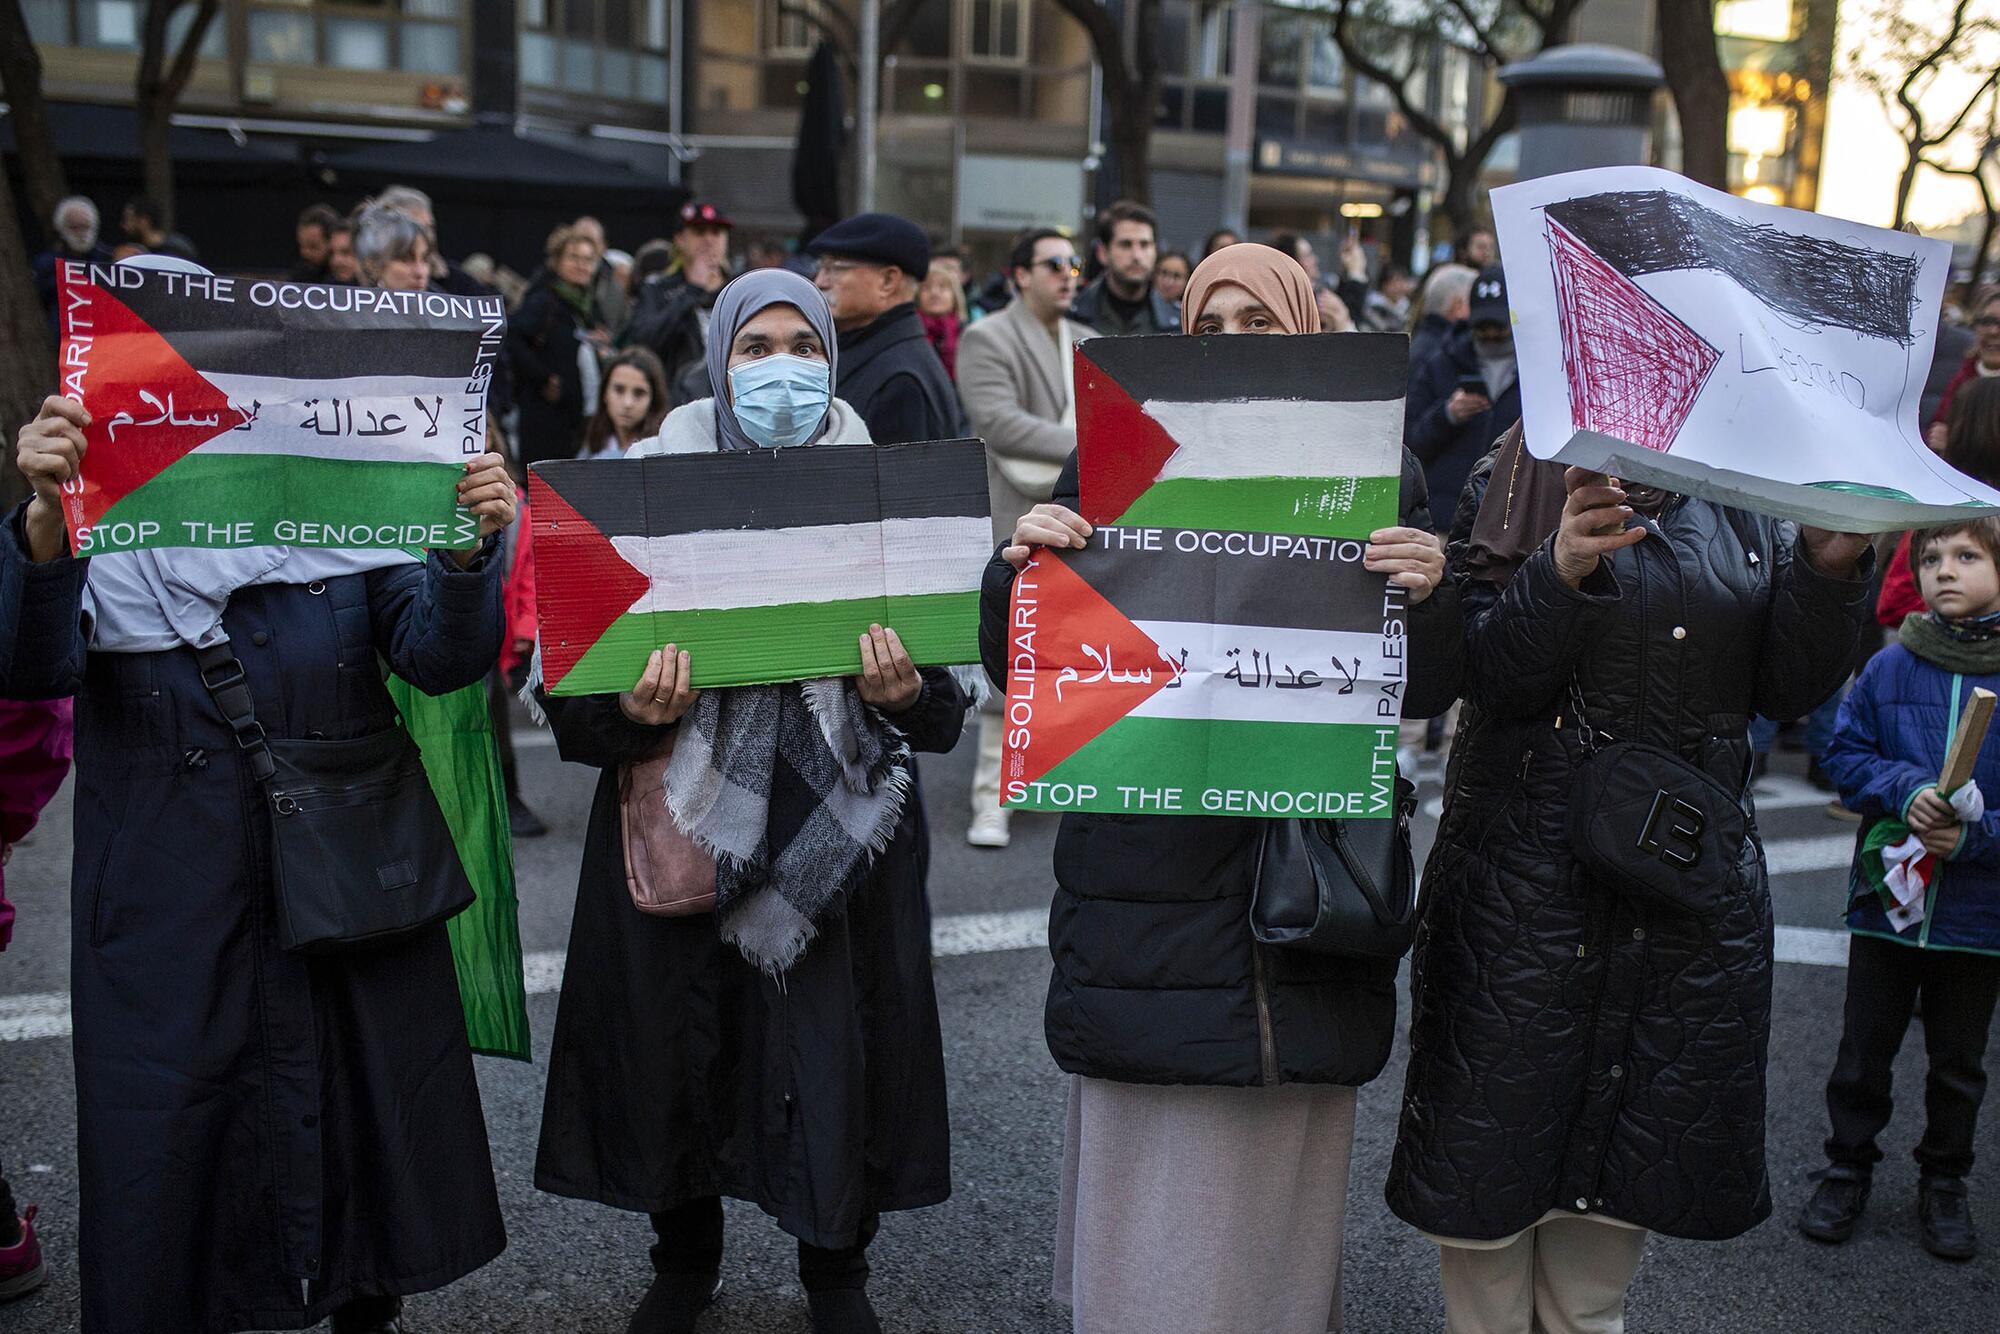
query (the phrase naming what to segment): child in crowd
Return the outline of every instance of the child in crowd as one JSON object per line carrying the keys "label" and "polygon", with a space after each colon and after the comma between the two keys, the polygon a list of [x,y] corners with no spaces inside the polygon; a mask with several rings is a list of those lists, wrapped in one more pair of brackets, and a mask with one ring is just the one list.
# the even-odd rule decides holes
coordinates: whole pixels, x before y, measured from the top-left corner
{"label": "child in crowd", "polygon": [[1800,1230],[1816,1240],[1836,1244],[1850,1237],[1867,1201],[1873,1167],[1883,1156],[1875,1141],[1892,1116],[1891,1068],[1920,998],[1928,1062],[1925,1131],[1915,1153],[1920,1169],[1918,1215],[1923,1245],[1942,1259],[1968,1260],[1978,1248],[1966,1201],[1976,1119],[1985,1084],[1982,1059],[2000,985],[2000,811],[1986,813],[1984,792],[2000,800],[2000,736],[1990,736],[1978,753],[1973,780],[1954,792],[1939,792],[1939,775],[1960,716],[1974,687],[2000,691],[2000,517],[1914,532],[1908,557],[1929,611],[1907,617],[1898,642],[1872,658],[1841,709],[1835,738],[1823,763],[1846,805],[1867,821],[1850,878],[1850,949],[1843,1035],[1826,1094],[1832,1130],[1825,1146],[1830,1163],[1799,1219]]}

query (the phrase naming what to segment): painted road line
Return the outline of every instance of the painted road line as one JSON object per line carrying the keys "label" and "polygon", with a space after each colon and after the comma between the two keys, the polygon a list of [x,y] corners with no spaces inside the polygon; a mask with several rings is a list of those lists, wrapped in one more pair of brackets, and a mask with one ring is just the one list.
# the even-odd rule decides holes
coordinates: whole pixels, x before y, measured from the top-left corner
{"label": "painted road line", "polygon": [[67,1036],[71,1030],[69,995],[63,992],[0,996],[0,1042]]}
{"label": "painted road line", "polygon": [[1822,966],[1845,967],[1848,961],[1849,934],[1845,929],[1797,927],[1780,925],[1775,928],[1774,956],[1777,962]]}

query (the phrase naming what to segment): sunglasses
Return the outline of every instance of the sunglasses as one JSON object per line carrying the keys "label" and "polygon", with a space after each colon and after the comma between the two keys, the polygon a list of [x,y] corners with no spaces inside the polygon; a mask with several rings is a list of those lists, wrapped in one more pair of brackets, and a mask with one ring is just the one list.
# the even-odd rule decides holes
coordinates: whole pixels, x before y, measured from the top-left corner
{"label": "sunglasses", "polygon": [[1082,270],[1081,262],[1075,256],[1065,257],[1048,257],[1035,261],[1031,267],[1045,268],[1054,275],[1068,274],[1073,277],[1080,277]]}

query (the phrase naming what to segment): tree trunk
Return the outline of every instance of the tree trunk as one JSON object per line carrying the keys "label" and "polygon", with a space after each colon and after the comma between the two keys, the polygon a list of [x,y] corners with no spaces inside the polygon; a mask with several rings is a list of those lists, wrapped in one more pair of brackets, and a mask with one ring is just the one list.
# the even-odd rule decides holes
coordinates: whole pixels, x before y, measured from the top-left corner
{"label": "tree trunk", "polygon": [[1446,186],[1435,212],[1443,217],[1445,237],[1453,238],[1478,220],[1475,200],[1484,163],[1484,154],[1477,160],[1453,153],[1446,155]]}
{"label": "tree trunk", "polygon": [[1727,119],[1731,94],[1720,61],[1714,34],[1712,0],[1659,0],[1658,19],[1662,64],[1680,121],[1683,141],[1682,171],[1693,181],[1718,189],[1728,189]]}
{"label": "tree trunk", "polygon": [[0,457],[0,504],[7,513],[29,493],[15,463],[15,443],[18,430],[35,416],[42,399],[57,387],[54,347],[34,285],[26,247],[17,222],[12,188],[4,170],[0,170]]}
{"label": "tree trunk", "polygon": [[1917,175],[1922,164],[1921,144],[1913,143],[1908,146],[1907,162],[1898,180],[1892,227],[1899,229],[1906,223],[1909,202]]}
{"label": "tree trunk", "polygon": [[68,193],[64,172],[54,150],[42,91],[40,58],[30,37],[20,0],[0,0],[0,89],[9,105],[29,209],[40,227],[49,229],[57,203]]}
{"label": "tree trunk", "polygon": [[139,130],[143,167],[143,191],[160,209],[160,227],[170,232],[175,226],[174,173],[170,145],[172,104],[159,96],[141,98],[138,108],[140,124]]}
{"label": "tree trunk", "polygon": [[1117,180],[1119,197],[1149,206],[1151,202],[1149,153],[1152,115],[1151,104],[1139,106],[1141,95],[1136,89],[1124,99],[1111,101],[1109,105],[1109,144]]}

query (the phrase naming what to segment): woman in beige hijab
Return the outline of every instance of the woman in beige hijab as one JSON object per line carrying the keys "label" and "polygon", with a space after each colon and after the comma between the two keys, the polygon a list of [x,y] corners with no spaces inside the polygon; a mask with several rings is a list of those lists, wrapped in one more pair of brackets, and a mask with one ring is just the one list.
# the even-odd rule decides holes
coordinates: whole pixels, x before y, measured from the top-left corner
{"label": "woman in beige hijab", "polygon": [[[1068,815],[1057,840],[1047,1041],[1070,1080],[1054,1289],[1082,1334],[1317,1334],[1338,1328],[1341,1252],[1356,1086],[1374,1078],[1388,1057],[1395,1027],[1395,961],[1368,964],[1256,945],[1248,915],[1262,821],[1231,817]],[[1373,533],[1365,563],[1406,590],[1412,678],[1404,708],[1416,718],[1448,709],[1457,694],[1462,635],[1456,590],[1442,582],[1445,562],[1426,507],[1421,470],[1405,452],[1400,525]],[[1297,334],[1320,328],[1310,283],[1297,262],[1267,246],[1241,243],[1216,252],[1193,272],[1183,303],[1184,333]],[[1055,503],[1035,506],[989,566],[982,597],[982,638],[995,684],[1004,678],[1005,619],[1014,575],[1034,546],[1083,547],[1092,529],[1078,514],[1074,456],[1054,488]]]}

